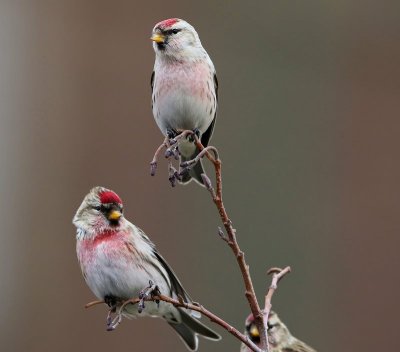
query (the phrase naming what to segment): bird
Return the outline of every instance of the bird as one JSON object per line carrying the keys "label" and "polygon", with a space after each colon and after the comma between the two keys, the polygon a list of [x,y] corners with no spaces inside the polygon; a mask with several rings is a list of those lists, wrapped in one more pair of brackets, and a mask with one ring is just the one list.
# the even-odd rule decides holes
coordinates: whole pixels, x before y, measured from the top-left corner
{"label": "bird", "polygon": [[[152,113],[159,128],[166,137],[172,138],[184,130],[192,130],[200,139],[203,146],[207,146],[212,136],[216,121],[218,97],[218,82],[215,67],[208,54],[202,45],[199,36],[193,26],[184,20],[176,18],[171,18],[158,23],[153,27],[151,39],[155,53],[155,63],[151,78],[152,102]],[[180,159],[181,163],[195,158],[199,151],[193,142],[193,138],[189,137],[179,143]],[[205,185],[201,176],[204,172],[201,160],[189,170],[184,170],[181,178],[180,183],[187,184],[193,179],[201,185]]]}
{"label": "bird", "polygon": [[[94,187],[84,198],[73,219],[73,223],[76,228],[76,247],[77,255],[84,279],[91,290],[99,300],[103,300],[113,309],[119,309],[126,300],[137,297],[141,294],[142,290],[148,286],[150,281],[156,284],[161,294],[190,303],[192,300],[171,268],[157,250],[155,246],[142,230],[127,220],[123,214],[123,203],[120,197],[112,190],[102,187]],[[141,313],[136,305],[131,304],[123,307],[122,315],[128,318],[136,318],[140,316],[160,317],[164,319],[179,335],[189,350],[194,351],[198,348],[198,335],[216,341],[220,340],[220,336],[198,320],[199,313],[176,307],[163,301],[159,302],[149,301]]]}
{"label": "bird", "polygon": [[[270,347],[269,352],[317,352],[315,350],[292,335],[285,324],[280,319],[276,312],[271,311],[268,320],[268,338]],[[245,335],[255,344],[260,347],[260,336],[252,314],[247,317],[245,324]],[[240,352],[252,352],[246,345],[242,343]]]}

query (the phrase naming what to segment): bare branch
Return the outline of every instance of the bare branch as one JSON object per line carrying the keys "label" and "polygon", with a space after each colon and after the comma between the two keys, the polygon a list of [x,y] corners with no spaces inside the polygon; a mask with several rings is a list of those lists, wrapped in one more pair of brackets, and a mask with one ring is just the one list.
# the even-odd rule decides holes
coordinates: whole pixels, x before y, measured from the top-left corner
{"label": "bare branch", "polygon": [[164,142],[158,147],[150,164],[150,172],[151,176],[155,176],[156,170],[157,168],[158,156],[163,148],[168,148],[169,143],[168,138],[165,138]]}
{"label": "bare branch", "polygon": [[96,305],[106,303],[102,300],[95,300],[97,301],[93,301],[88,303],[83,307],[87,308],[85,309],[90,308]]}
{"label": "bare branch", "polygon": [[[169,146],[166,151],[170,150],[167,157],[174,155],[171,145],[172,146],[178,145],[179,140],[190,137],[193,138],[194,142],[199,150],[198,154],[194,159],[181,163],[180,167],[184,170],[177,174],[180,175],[201,160],[204,156],[208,158],[213,165],[215,170],[216,186],[215,190],[210,179],[205,173],[201,175],[204,184],[218,210],[222,222],[226,232],[226,236],[220,228],[218,232],[220,236],[229,246],[234,254],[240,269],[245,288],[245,295],[248,302],[260,335],[260,345],[261,349],[254,345],[250,346],[251,341],[245,337],[239,338],[239,335],[233,334],[254,351],[269,351],[267,332],[267,323],[269,314],[271,307],[271,299],[273,294],[276,289],[278,280],[290,271],[289,267],[282,270],[274,268],[272,272],[274,273],[271,287],[266,297],[265,311],[261,311],[255,292],[249,270],[249,267],[245,260],[244,252],[240,248],[236,236],[236,232],[224,206],[222,195],[222,163],[219,157],[218,151],[215,147],[211,146],[204,147],[196,134],[192,131],[188,130],[183,131],[179,131],[179,135],[165,143]],[[172,176],[170,171],[170,180],[174,187],[175,173]],[[225,321],[222,325],[226,328],[229,326]],[[213,321],[218,322],[213,319],[209,318]],[[174,180],[171,181],[171,176]]]}
{"label": "bare branch", "polygon": [[214,159],[219,159],[218,156],[218,152],[216,148],[212,146],[207,146],[209,147],[206,147],[202,150],[200,152],[194,159],[181,163],[181,167],[186,167],[194,165],[200,161],[200,159],[204,157],[204,155],[205,155],[210,152],[213,152],[214,156]]}
{"label": "bare branch", "polygon": [[214,198],[216,196],[215,191],[212,185],[212,183],[209,177],[204,173],[200,175],[202,176],[203,181],[204,185],[209,192],[210,192],[212,197]]}
{"label": "bare branch", "polygon": [[[268,275],[272,274],[272,281],[270,286],[266,294],[265,299],[264,311],[264,315],[263,317],[265,326],[267,326],[267,324],[272,307],[272,302],[271,304],[273,294],[274,294],[278,286],[277,286],[279,281],[287,274],[291,272],[291,269],[288,265],[286,268],[282,269],[274,267],[275,268],[270,268],[267,272]],[[269,346],[267,346],[267,351],[269,350]]]}
{"label": "bare branch", "polygon": [[[182,297],[178,297],[178,300],[164,295],[160,294],[142,298],[133,298],[123,302],[117,311],[115,318],[107,324],[107,330],[110,331],[115,330],[122,320],[123,311],[126,306],[130,304],[138,304],[141,300],[158,302],[156,301],[161,301],[169,303],[175,306],[199,312],[210,319],[213,322],[219,325],[238,339],[249,347],[253,352],[263,352],[263,350],[258,347],[245,335],[222,319],[199,304],[195,303],[188,303],[184,301]],[[106,303],[103,301],[93,301],[85,305],[86,309],[102,303]],[[111,313],[113,308],[109,308]]]}
{"label": "bare branch", "polygon": [[268,311],[268,314],[271,309],[272,305],[271,303],[272,297],[276,290],[278,286],[279,281],[287,274],[291,272],[291,268],[292,267],[288,266],[283,269],[277,268],[272,268],[267,271],[268,275],[272,274],[272,281],[268,291],[265,297],[265,306],[264,311]]}
{"label": "bare branch", "polygon": [[[268,342],[266,324],[264,324],[263,314],[258,303],[247,263],[246,264],[244,253],[240,248],[236,238],[236,231],[233,227],[232,222],[229,217],[225,208],[222,197],[222,163],[219,158],[217,149],[214,147],[204,147],[197,136],[195,136],[195,142],[200,151],[196,159],[201,155],[206,156],[211,161],[214,166],[216,179],[216,192],[210,192],[214,203],[218,210],[221,219],[227,234],[227,241],[226,241],[232,250],[238,263],[246,289],[245,294],[255,320],[255,322],[260,334],[260,345],[262,349],[268,351]],[[211,151],[215,154],[211,155],[210,151]]]}

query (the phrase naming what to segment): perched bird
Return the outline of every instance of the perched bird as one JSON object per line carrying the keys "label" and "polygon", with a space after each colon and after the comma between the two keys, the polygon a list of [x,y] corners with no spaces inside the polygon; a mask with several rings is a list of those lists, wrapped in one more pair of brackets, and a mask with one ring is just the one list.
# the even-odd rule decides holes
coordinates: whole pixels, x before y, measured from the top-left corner
{"label": "perched bird", "polygon": [[[176,299],[180,295],[186,303],[192,301],[173,271],[156,249],[154,245],[143,231],[124,218],[123,213],[123,206],[121,198],[111,190],[101,187],[95,187],[86,195],[75,216],[73,222],[77,229],[77,255],[86,283],[98,299],[103,300],[111,307],[118,309],[126,299],[138,297],[142,290],[149,285],[149,280],[156,284],[162,294]],[[157,302],[148,301],[143,311],[139,314],[137,305],[127,305],[123,311],[123,316],[130,318],[141,316],[162,317],[177,332],[190,350],[196,350],[198,346],[197,334],[212,340],[219,340],[220,336],[193,317],[198,313],[175,307],[168,303],[161,301],[158,306]]]}
{"label": "perched bird", "polygon": [[[292,336],[285,324],[283,323],[275,312],[271,312],[268,321],[268,336],[270,347],[270,352],[317,352],[315,350],[303,342]],[[250,339],[250,340],[255,343],[258,347],[260,343],[260,337],[259,332],[254,322],[253,314],[250,314],[246,320],[245,325],[245,333]],[[242,344],[240,351],[243,352],[249,352],[251,351],[246,345]]]}
{"label": "perched bird", "polygon": [[[217,98],[218,82],[214,66],[208,54],[202,46],[198,35],[193,26],[181,19],[173,18],[157,23],[153,29],[151,38],[155,54],[155,66],[151,77],[152,99],[152,109],[155,120],[162,133],[171,138],[177,135],[183,130],[194,130],[204,146],[207,146],[212,135],[215,124],[217,111]],[[182,162],[193,159],[199,152],[193,142],[193,137],[179,143],[179,149]],[[183,175],[181,183],[188,183],[192,178],[203,185],[201,174],[204,172],[201,161]]]}

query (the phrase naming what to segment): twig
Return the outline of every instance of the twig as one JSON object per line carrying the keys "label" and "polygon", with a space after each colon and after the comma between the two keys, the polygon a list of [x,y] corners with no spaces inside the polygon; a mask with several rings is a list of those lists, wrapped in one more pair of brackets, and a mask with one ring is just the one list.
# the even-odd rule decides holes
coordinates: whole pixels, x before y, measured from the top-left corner
{"label": "twig", "polygon": [[[245,287],[245,295],[249,304],[256,325],[260,335],[260,344],[261,350],[253,344],[253,347],[247,342],[240,338],[242,341],[254,351],[269,351],[267,331],[267,323],[271,305],[271,300],[273,293],[280,278],[290,271],[289,267],[282,270],[278,273],[275,272],[270,290],[266,297],[266,309],[262,311],[257,300],[249,270],[249,267],[245,260],[244,252],[240,249],[236,236],[236,232],[224,206],[222,195],[222,163],[219,157],[218,150],[212,146],[204,147],[198,137],[192,130],[180,131],[180,134],[168,142],[170,146],[178,143],[179,140],[192,136],[199,151],[198,155],[192,160],[184,162],[180,165],[184,170],[192,166],[198,162],[205,156],[210,160],[214,167],[216,180],[216,189],[215,191],[209,178],[205,173],[201,175],[204,184],[218,210],[221,219],[226,231],[226,236],[220,229],[218,232],[221,238],[229,245],[235,256],[241,272]],[[229,326],[226,322],[219,324],[224,327]],[[173,155],[172,150],[169,156]],[[170,182],[171,180],[171,172],[170,174]],[[267,304],[267,297],[269,303]],[[237,337],[239,335],[233,334]],[[212,321],[216,321],[210,318]]]}
{"label": "twig", "polygon": [[163,148],[168,148],[169,144],[168,138],[165,138],[164,142],[158,147],[150,164],[150,172],[151,176],[154,176],[156,172],[158,159],[158,156]]}
{"label": "twig", "polygon": [[265,326],[267,326],[267,324],[272,307],[272,297],[278,287],[278,284],[281,279],[287,274],[291,272],[291,270],[290,266],[288,266],[283,269],[279,268],[270,268],[267,272],[268,275],[272,274],[272,279],[271,284],[265,296],[264,313],[264,318],[263,316]]}
{"label": "twig", "polygon": [[207,146],[209,147],[206,147],[202,150],[200,152],[194,159],[181,163],[181,167],[189,167],[195,164],[200,161],[201,158],[204,158],[202,157],[210,152],[213,152],[214,154],[214,160],[219,159],[218,156],[218,152],[216,148],[212,146]]}
{"label": "twig", "polygon": [[[161,145],[157,149],[150,164],[150,175],[155,176],[158,164],[158,159],[159,155],[164,148],[166,149],[164,156],[168,159],[173,156],[175,160],[178,160],[180,154],[177,143],[182,139],[195,133],[192,131],[188,130],[186,131],[181,131],[181,133],[172,139],[166,137]],[[169,176],[169,180],[172,187],[175,187],[177,179],[179,182],[183,176],[178,172],[172,165],[170,160],[168,164]]]}
{"label": "twig", "polygon": [[281,279],[287,274],[291,272],[291,268],[292,267],[288,266],[283,269],[277,268],[273,268],[269,269],[267,273],[268,275],[272,274],[272,281],[267,293],[265,297],[265,306],[264,310],[266,310],[270,311],[272,306],[271,302],[272,298],[273,295],[278,287],[278,284]]}
{"label": "twig", "polygon": [[[174,299],[170,297],[164,295],[158,294],[160,295],[155,295],[141,299],[137,298],[130,299],[124,302],[118,309],[116,316],[112,322],[107,326],[107,330],[112,331],[118,326],[122,319],[123,309],[129,304],[138,304],[141,300],[148,301],[163,301],[171,304],[176,307],[180,307],[191,310],[196,311],[201,313],[207,317],[213,322],[221,326],[222,327],[250,348],[253,352],[263,352],[263,350],[258,347],[245,335],[222,319],[205,308],[201,305],[188,303],[183,301],[183,299]],[[95,301],[89,303],[85,305],[85,308],[89,308],[102,303],[106,303],[103,301]]]}
{"label": "twig", "polygon": [[[260,334],[260,345],[262,349],[268,352],[267,326],[264,322],[263,312],[262,312],[258,303],[247,263],[246,263],[243,251],[240,248],[236,238],[236,231],[234,228],[225,208],[222,197],[222,163],[218,155],[216,148],[212,147],[205,148],[200,141],[198,137],[194,134],[196,145],[200,151],[200,152],[196,159],[199,159],[199,155],[204,155],[211,161],[214,166],[216,179],[216,193],[210,185],[211,181],[206,185],[218,210],[221,219],[227,234],[227,239],[226,241],[234,253],[240,269],[246,290],[245,294],[247,299],[257,327]],[[213,155],[208,151],[213,151],[215,155]]]}
{"label": "twig", "polygon": [[90,308],[96,305],[106,303],[102,300],[95,300],[97,301],[93,301],[88,303],[83,307],[87,308],[85,309]]}

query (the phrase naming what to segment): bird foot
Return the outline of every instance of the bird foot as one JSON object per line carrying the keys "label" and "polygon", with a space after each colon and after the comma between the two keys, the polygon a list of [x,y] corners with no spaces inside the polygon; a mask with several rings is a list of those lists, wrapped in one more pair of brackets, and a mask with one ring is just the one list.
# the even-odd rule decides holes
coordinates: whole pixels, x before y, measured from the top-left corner
{"label": "bird foot", "polygon": [[106,319],[107,330],[109,328],[112,323],[112,314],[116,312],[117,301],[116,297],[115,297],[111,295],[106,295],[104,298],[104,302],[109,306],[109,310]]}
{"label": "bird foot", "polygon": [[170,140],[175,138],[178,134],[178,133],[175,129],[169,128],[167,128],[166,133],[167,136]]}
{"label": "bird foot", "polygon": [[115,307],[117,303],[117,301],[118,301],[116,297],[112,295],[107,295],[104,297],[104,301],[110,308],[114,307],[114,311],[115,311]]}
{"label": "bird foot", "polygon": [[[152,299],[156,296],[160,295],[161,293],[158,286],[154,284],[150,279],[149,282],[149,286],[140,291],[139,296],[140,302],[139,300],[138,307],[138,312],[141,313],[145,308],[145,301],[152,297]],[[159,300],[155,300],[156,304],[159,306],[160,301]]]}
{"label": "bird foot", "polygon": [[125,307],[127,305],[131,303],[136,303],[130,299],[125,301],[118,298],[112,295],[106,295],[104,298],[104,302],[109,306],[109,310],[106,319],[106,324],[107,328],[106,329],[107,331],[111,331],[115,330],[122,321],[122,314]]}
{"label": "bird foot", "polygon": [[200,138],[201,133],[199,129],[197,128],[196,128],[192,130],[194,134],[194,135],[190,135],[189,134],[188,139],[190,142],[194,142],[195,140],[195,136],[198,138]]}

